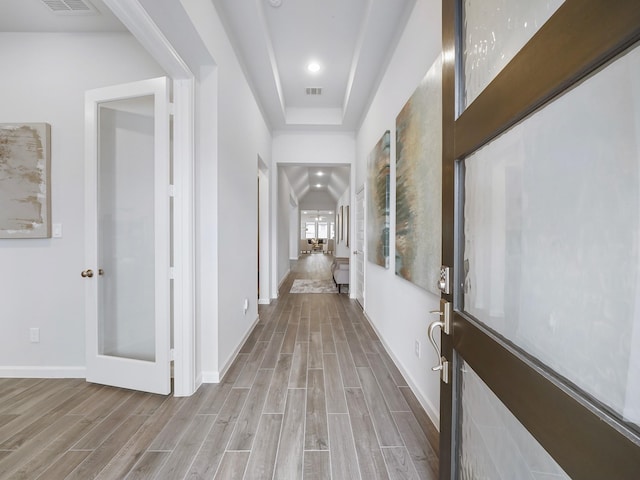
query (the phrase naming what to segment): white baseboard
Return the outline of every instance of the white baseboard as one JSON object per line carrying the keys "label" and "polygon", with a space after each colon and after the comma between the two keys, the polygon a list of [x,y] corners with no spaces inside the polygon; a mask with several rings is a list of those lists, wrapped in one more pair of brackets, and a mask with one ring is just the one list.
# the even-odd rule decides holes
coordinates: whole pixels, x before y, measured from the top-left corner
{"label": "white baseboard", "polygon": [[242,347],[253,331],[255,327],[259,321],[259,316],[257,316],[255,320],[242,339],[232,354],[228,358],[227,360],[219,371],[206,371],[202,373],[202,383],[219,383],[237,357]]}
{"label": "white baseboard", "polygon": [[258,304],[266,305],[270,305],[271,303],[271,299],[269,298],[265,298],[267,299],[258,299]]}
{"label": "white baseboard", "polygon": [[283,284],[285,282],[291,271],[289,268],[281,280],[278,285],[278,291],[279,291]]}
{"label": "white baseboard", "polygon": [[0,365],[0,378],[86,378],[86,367],[66,367],[22,366],[4,367]]}
{"label": "white baseboard", "polygon": [[214,371],[204,371],[206,372],[202,372],[201,379],[203,384],[210,383],[219,383],[220,381],[220,377],[218,372]]}
{"label": "white baseboard", "polygon": [[414,394],[434,425],[439,431],[439,412],[428,399],[422,394],[413,378],[396,357],[380,332],[368,316],[366,312],[363,313],[365,317],[378,336],[386,352],[391,358],[396,366],[400,371]]}

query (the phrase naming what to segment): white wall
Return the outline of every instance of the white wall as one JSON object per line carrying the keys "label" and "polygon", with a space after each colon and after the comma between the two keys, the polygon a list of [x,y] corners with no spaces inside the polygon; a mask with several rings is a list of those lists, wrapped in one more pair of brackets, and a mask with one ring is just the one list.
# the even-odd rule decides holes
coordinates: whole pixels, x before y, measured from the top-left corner
{"label": "white wall", "polygon": [[[216,239],[217,271],[208,272],[208,282],[200,281],[200,296],[208,295],[211,288],[217,288],[217,305],[207,304],[201,320],[203,332],[201,346],[203,351],[214,349],[218,353],[203,359],[204,379],[214,381],[227,368],[257,319],[257,239],[258,219],[257,156],[261,158],[266,166],[271,169],[271,135],[216,11],[211,2],[196,0],[180,0],[203,44],[215,62],[217,89],[215,96],[216,118],[212,125],[217,139],[216,151],[199,152],[203,162],[210,162],[209,177],[198,179],[200,188],[209,190],[208,196],[215,195],[217,199],[217,214],[206,215],[207,205],[199,204],[201,228],[210,234],[215,231]],[[245,299],[249,299],[249,309],[245,314],[242,307]],[[201,244],[200,250],[207,249],[211,245]],[[201,237],[199,241],[210,240]]]}
{"label": "white wall", "polygon": [[[79,273],[87,267],[84,262],[84,92],[90,89],[164,75],[161,69],[129,34],[66,34],[0,33],[0,64],[5,66],[0,77],[0,123],[25,122],[46,122],[51,124],[52,146],[52,223],[63,223],[63,237],[54,239],[0,240],[0,288],[2,303],[0,310],[0,375],[57,375],[84,376],[85,354],[85,315],[84,282]],[[40,343],[29,344],[29,327],[40,327]]]}
{"label": "white wall", "polygon": [[351,165],[355,158],[355,138],[352,132],[273,132],[273,161],[279,164],[296,164],[327,165],[340,164]]}
{"label": "white wall", "polygon": [[[385,130],[391,130],[391,232],[390,269],[367,263],[365,283],[366,293],[365,312],[381,335],[383,341],[407,377],[410,384],[434,422],[438,426],[439,408],[439,378],[429,369],[438,362],[426,336],[428,324],[435,318],[427,312],[439,309],[439,298],[396,276],[394,263],[395,253],[395,143],[395,118],[441,51],[441,6],[438,0],[418,0],[367,114],[357,134],[357,152],[355,189],[357,190],[364,184],[366,177],[367,156]],[[421,343],[422,356],[418,359],[414,354],[414,342],[417,338]]]}

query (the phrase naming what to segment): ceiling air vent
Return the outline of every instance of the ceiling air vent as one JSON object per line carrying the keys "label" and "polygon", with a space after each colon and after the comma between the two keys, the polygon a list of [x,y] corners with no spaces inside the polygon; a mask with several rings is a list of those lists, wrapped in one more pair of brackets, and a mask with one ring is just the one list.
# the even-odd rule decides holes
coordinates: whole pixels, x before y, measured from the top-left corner
{"label": "ceiling air vent", "polygon": [[306,94],[309,95],[315,96],[316,95],[321,95],[322,93],[322,87],[307,87],[306,90]]}
{"label": "ceiling air vent", "polygon": [[99,12],[86,0],[40,0],[54,13],[60,15],[97,15]]}

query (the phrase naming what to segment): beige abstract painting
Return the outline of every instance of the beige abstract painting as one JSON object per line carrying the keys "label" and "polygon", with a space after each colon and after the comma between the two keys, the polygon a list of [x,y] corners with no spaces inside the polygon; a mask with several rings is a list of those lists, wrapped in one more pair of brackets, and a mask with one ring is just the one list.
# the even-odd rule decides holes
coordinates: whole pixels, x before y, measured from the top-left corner
{"label": "beige abstract painting", "polygon": [[389,269],[389,247],[390,211],[390,131],[386,130],[369,155],[368,160],[367,187],[367,257],[370,262]]}
{"label": "beige abstract painting", "polygon": [[31,123],[27,124],[0,124],[0,238],[51,238],[50,216],[51,212],[50,181],[50,125],[45,123]]}
{"label": "beige abstract painting", "polygon": [[442,132],[442,98],[441,63],[438,59],[432,66],[422,81],[396,118],[396,247],[395,270],[397,275],[435,294],[441,293],[437,286],[441,262]]}

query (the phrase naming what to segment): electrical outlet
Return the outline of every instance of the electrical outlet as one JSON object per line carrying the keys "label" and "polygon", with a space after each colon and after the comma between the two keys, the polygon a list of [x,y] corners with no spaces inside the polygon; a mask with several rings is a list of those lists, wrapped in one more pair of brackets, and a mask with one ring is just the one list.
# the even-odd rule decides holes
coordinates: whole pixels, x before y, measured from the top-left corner
{"label": "electrical outlet", "polygon": [[415,340],[415,343],[414,348],[416,357],[420,358],[421,356],[420,342],[419,340]]}
{"label": "electrical outlet", "polygon": [[30,342],[33,343],[39,343],[40,341],[40,335],[39,328],[30,328],[29,333]]}

